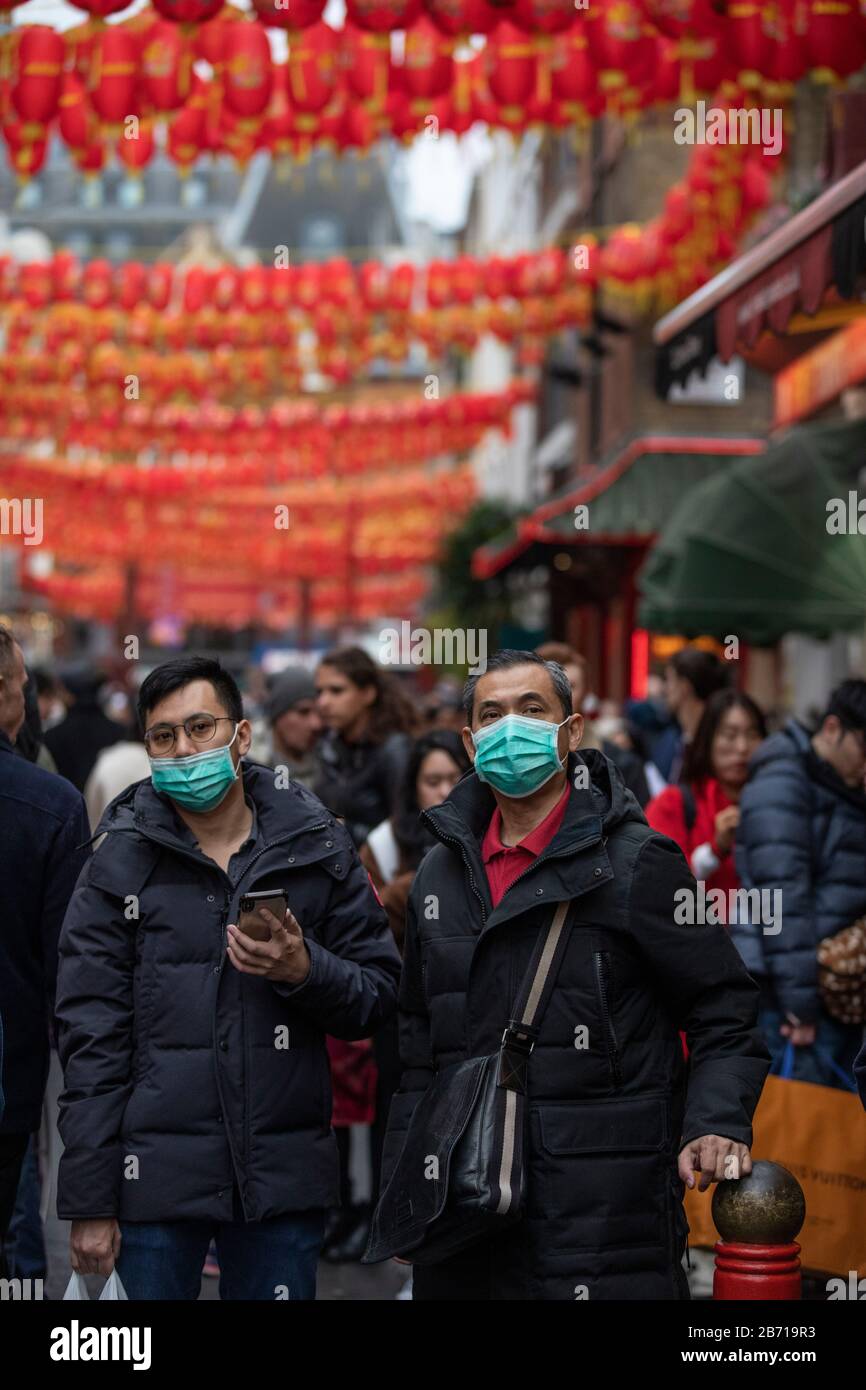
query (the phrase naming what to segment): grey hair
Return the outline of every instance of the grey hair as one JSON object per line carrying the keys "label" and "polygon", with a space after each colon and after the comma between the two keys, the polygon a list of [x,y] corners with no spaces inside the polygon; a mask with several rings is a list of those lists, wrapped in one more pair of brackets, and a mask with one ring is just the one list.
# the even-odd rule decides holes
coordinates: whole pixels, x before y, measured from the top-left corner
{"label": "grey hair", "polygon": [[574,713],[571,685],[563,668],[559,663],[543,659],[534,652],[514,649],[503,649],[488,659],[484,670],[470,675],[465,682],[463,693],[463,706],[468,722],[472,721],[476,685],[482,676],[492,671],[501,670],[523,665],[531,665],[540,666],[548,672],[562,706],[564,718]]}

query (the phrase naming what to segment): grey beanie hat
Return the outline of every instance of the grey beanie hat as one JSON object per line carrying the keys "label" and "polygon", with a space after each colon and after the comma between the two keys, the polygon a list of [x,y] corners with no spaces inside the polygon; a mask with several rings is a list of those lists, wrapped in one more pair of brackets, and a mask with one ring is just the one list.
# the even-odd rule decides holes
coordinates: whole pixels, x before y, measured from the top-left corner
{"label": "grey beanie hat", "polygon": [[316,695],[316,685],[309,671],[301,667],[288,667],[276,676],[268,693],[265,706],[267,719],[271,724],[288,710],[304,700],[314,699]]}

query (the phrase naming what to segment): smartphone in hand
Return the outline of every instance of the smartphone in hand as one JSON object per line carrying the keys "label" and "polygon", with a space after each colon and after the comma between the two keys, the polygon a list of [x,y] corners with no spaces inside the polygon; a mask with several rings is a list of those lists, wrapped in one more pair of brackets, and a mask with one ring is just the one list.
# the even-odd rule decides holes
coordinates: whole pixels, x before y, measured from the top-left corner
{"label": "smartphone in hand", "polygon": [[270,926],[258,911],[262,907],[267,908],[280,922],[284,920],[288,905],[286,891],[279,889],[245,893],[240,900],[238,926],[244,934],[257,941],[266,941],[271,939]]}

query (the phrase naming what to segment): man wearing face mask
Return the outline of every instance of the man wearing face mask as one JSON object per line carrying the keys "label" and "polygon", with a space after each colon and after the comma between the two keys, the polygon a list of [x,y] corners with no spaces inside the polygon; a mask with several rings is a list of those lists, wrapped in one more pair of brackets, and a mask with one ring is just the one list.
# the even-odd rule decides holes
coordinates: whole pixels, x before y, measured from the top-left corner
{"label": "man wearing face mask", "polygon": [[[519,1025],[521,1047],[527,1046],[527,1126],[508,1151],[525,1153],[526,1204],[519,1220],[503,1231],[478,1237],[456,1256],[414,1266],[414,1299],[683,1299],[689,1294],[681,1264],[687,1230],[681,1203],[684,1184],[700,1186],[750,1172],[751,1120],[770,1061],[756,1026],[757,992],[721,925],[681,925],[676,905],[697,886],[675,843],[651,830],[616,768],[600,751],[579,752],[582,730],[563,668],[530,652],[502,651],[466,683],[464,743],[474,766],[444,802],[421,816],[438,841],[422,861],[410,895],[400,1002],[401,1085],[392,1105],[382,1169],[385,1190],[416,1106],[438,1069],[497,1052],[517,994],[538,942],[561,903],[568,903],[565,947],[550,970],[538,1028]],[[678,1029],[687,1031],[691,1055],[686,1069]]]}
{"label": "man wearing face mask", "polygon": [[[130,1299],[196,1299],[209,1241],[217,1240],[222,1299],[312,1299],[326,1210],[337,1199],[337,1150],[331,1130],[326,1033],[346,1040],[370,1036],[393,1012],[400,961],[385,918],[346,831],[306,788],[244,759],[252,737],[235,681],[216,661],[186,656],[157,667],[140,687],[139,712],[152,774],[111,801],[96,830],[94,853],[82,873],[63,924],[58,990],[59,1050],[65,1077],[59,1124],[65,1148],[59,1169],[57,1215],[71,1221],[72,1268],[107,1275],[115,1265]],[[271,939],[258,941],[237,926],[242,895],[281,888],[289,899],[284,921],[263,912]]]}

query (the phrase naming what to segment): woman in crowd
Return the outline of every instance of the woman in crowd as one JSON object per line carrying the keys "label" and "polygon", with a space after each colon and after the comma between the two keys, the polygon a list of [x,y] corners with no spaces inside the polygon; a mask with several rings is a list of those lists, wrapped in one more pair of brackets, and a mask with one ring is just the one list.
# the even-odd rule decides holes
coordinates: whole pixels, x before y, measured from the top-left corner
{"label": "woman in crowd", "polygon": [[692,740],[686,746],[681,783],[669,786],[651,801],[645,812],[650,825],[677,842],[685,854],[696,879],[705,881],[707,891],[719,888],[726,893],[738,887],[733,851],[739,816],[738,800],[747,780],[749,760],[767,733],[763,712],[748,695],[726,688],[710,696]]}
{"label": "woman in crowd", "polygon": [[[414,708],[392,674],[381,669],[360,647],[331,650],[323,659],[315,674],[317,709],[326,730],[315,747],[318,769],[313,789],[328,808],[343,820],[357,847],[361,846],[373,828],[390,814],[396,787],[400,784],[406,764],[415,720]],[[368,1039],[351,1042],[328,1038],[333,1098],[332,1122],[340,1150],[341,1172],[341,1206],[329,1221],[322,1257],[331,1262],[358,1261],[365,1249],[371,1208],[367,1202],[354,1203],[349,1174],[351,1125],[372,1125],[375,1117],[376,1069],[372,1044]]]}
{"label": "woman in crowd", "polygon": [[331,651],[323,659],[316,673],[317,708],[326,729],[316,748],[319,769],[313,789],[326,806],[343,819],[358,848],[372,829],[390,814],[394,792],[402,776],[416,719],[414,707],[394,676],[381,668],[359,647],[349,647]]}
{"label": "woman in crowd", "polygon": [[[420,812],[445,800],[470,765],[461,737],[450,729],[436,729],[416,739],[411,748],[405,774],[396,799],[394,813],[374,828],[360,852],[360,856],[372,879],[387,911],[396,942],[402,953],[407,903],[413,879],[423,856],[435,840],[420,820]],[[373,1041],[378,1074],[376,1094],[376,1116],[372,1131],[373,1201],[377,1200],[382,1151],[391,1100],[400,1083],[400,1069],[398,1026],[396,1018],[377,1033]]]}

